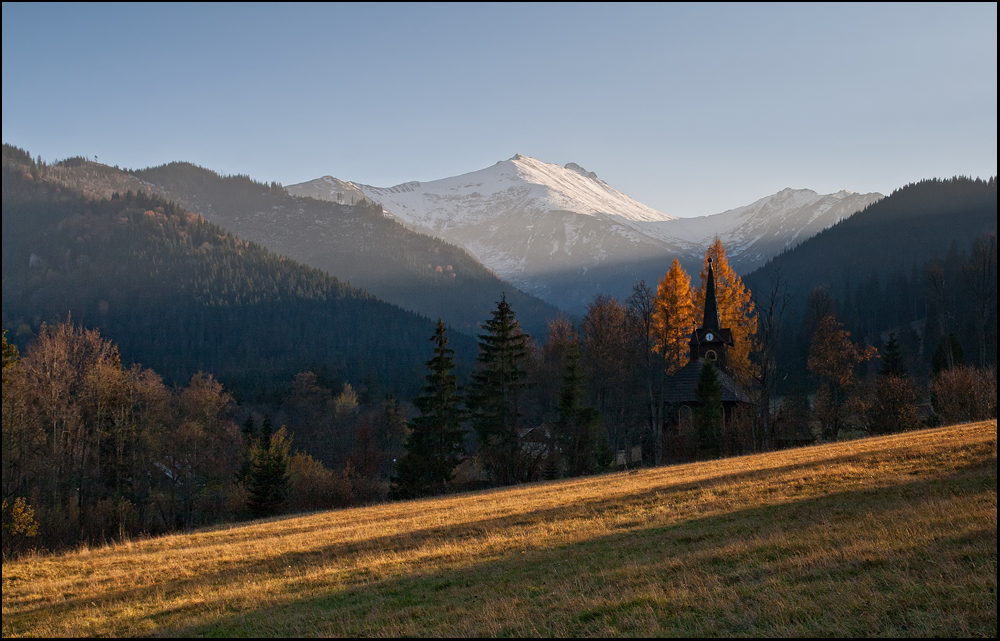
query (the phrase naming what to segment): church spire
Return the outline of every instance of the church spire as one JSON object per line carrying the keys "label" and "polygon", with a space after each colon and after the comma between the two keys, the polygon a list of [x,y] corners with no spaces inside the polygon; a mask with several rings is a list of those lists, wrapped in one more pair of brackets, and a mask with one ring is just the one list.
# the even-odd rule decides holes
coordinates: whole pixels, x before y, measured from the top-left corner
{"label": "church spire", "polygon": [[711,256],[709,258],[708,273],[707,277],[704,316],[702,327],[707,330],[712,330],[719,331],[720,325],[715,289],[714,273]]}

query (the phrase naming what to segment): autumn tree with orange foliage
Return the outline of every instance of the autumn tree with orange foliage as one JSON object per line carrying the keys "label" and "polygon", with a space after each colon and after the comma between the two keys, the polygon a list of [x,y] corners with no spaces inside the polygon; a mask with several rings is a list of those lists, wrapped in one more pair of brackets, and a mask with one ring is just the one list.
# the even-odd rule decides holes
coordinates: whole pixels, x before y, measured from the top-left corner
{"label": "autumn tree with orange foliage", "polygon": [[675,257],[669,270],[659,281],[655,303],[653,330],[655,337],[656,350],[663,356],[665,374],[671,374],[685,365],[688,360],[690,335],[696,324],[695,310],[690,278]]}
{"label": "autumn tree with orange foliage", "polygon": [[712,259],[715,281],[715,288],[721,328],[730,328],[735,344],[728,352],[728,367],[739,376],[741,372],[748,371],[750,366],[749,357],[751,346],[751,338],[757,330],[757,316],[750,291],[746,288],[738,275],[729,264],[721,241],[717,236],[704,255],[703,267],[700,273],[701,281],[700,288],[694,292],[696,319],[700,319],[704,312],[709,259]]}
{"label": "autumn tree with orange foliage", "polygon": [[816,398],[815,409],[822,427],[823,440],[836,440],[844,423],[846,402],[850,394],[854,392],[857,380],[856,371],[859,366],[875,357],[877,351],[874,347],[856,346],[850,339],[850,332],[843,330],[841,325],[833,315],[826,315],[820,320],[814,333],[808,356],[807,368],[820,378],[821,386]]}

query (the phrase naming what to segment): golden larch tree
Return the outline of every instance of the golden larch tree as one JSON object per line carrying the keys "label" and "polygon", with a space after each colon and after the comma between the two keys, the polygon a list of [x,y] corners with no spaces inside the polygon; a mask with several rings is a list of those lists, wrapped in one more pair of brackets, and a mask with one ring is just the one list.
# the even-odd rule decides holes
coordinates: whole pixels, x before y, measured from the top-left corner
{"label": "golden larch tree", "polygon": [[716,238],[705,254],[702,269],[700,273],[701,285],[694,295],[697,322],[701,322],[704,312],[709,259],[712,258],[715,281],[715,289],[719,314],[720,326],[731,330],[735,344],[729,351],[728,361],[730,369],[737,373],[747,371],[749,367],[749,355],[751,347],[751,338],[757,331],[757,316],[750,292],[744,285],[738,275],[729,264],[720,237]]}
{"label": "golden larch tree", "polygon": [[675,257],[669,270],[659,281],[655,303],[653,328],[657,351],[664,356],[666,372],[672,373],[684,366],[688,362],[690,335],[696,324],[693,294],[690,278]]}
{"label": "golden larch tree", "polygon": [[876,356],[877,350],[870,346],[857,346],[850,339],[850,332],[846,331],[833,315],[828,314],[820,320],[810,345],[807,364],[809,370],[820,378],[820,387],[815,400],[815,408],[821,424],[824,440],[836,440],[845,419],[848,397],[854,394],[857,381],[857,368]]}

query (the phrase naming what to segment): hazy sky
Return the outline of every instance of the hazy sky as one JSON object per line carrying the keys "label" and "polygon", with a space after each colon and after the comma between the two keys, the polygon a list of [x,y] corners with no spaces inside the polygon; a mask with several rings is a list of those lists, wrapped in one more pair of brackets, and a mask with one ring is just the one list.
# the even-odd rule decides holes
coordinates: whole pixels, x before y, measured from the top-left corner
{"label": "hazy sky", "polygon": [[845,5],[292,5],[52,5],[3,3],[2,138],[50,161],[80,154],[125,167],[144,167],[182,159],[219,171],[290,184],[326,175],[381,186],[442,178],[480,169],[519,153],[556,163],[577,162],[623,192],[660,211],[683,216],[715,213],[745,204],[786,187],[885,193],[922,178],[964,175],[987,177],[997,173],[997,4]]}

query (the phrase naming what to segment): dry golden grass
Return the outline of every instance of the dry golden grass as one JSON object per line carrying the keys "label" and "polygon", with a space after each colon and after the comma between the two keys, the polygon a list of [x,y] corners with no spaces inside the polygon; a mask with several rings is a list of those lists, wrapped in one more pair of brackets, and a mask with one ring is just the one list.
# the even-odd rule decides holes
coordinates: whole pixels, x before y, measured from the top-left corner
{"label": "dry golden grass", "polygon": [[996,636],[996,421],[992,421],[781,452],[401,503],[270,520],[57,555],[31,557],[3,565],[2,635],[189,635],[193,636],[306,635],[580,636],[591,635],[950,635]]}

